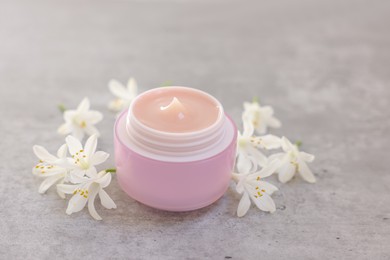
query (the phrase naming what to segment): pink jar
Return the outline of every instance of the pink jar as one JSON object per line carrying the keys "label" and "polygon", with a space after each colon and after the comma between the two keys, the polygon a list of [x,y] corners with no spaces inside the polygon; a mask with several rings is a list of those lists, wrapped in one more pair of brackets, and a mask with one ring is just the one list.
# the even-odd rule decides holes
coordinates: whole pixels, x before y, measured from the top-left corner
{"label": "pink jar", "polygon": [[[149,90],[139,95],[132,103],[128,111],[124,111],[117,119],[114,129],[115,161],[117,170],[117,178],[121,187],[129,196],[142,203],[155,208],[172,211],[184,211],[193,210],[207,206],[219,199],[225,192],[228,187],[234,165],[236,150],[237,129],[233,121],[224,113],[223,108],[219,101],[210,95],[199,90],[185,87],[165,87]],[[195,131],[179,132],[162,131],[151,127],[142,122],[142,115],[134,113],[141,102],[148,102],[146,98],[149,94],[158,97],[168,91],[178,93],[182,92],[190,95],[194,94],[198,95],[215,105],[218,109],[218,115],[213,123],[206,127]]]}

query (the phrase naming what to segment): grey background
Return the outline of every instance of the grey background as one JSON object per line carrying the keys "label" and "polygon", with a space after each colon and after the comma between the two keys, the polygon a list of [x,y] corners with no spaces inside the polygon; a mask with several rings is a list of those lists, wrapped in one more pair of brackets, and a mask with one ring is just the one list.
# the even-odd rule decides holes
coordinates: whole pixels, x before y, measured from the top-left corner
{"label": "grey background", "polygon": [[[125,259],[267,259],[390,259],[390,177],[389,173],[390,83],[390,1],[311,1],[307,0],[249,1],[45,1],[26,1],[0,0],[0,129],[1,133],[0,196],[0,259]],[[272,133],[303,141],[303,149],[318,156],[311,166],[319,182],[313,186],[297,178],[285,185],[271,179],[281,190],[273,196],[278,208],[274,214],[263,213],[253,207],[243,219],[234,215],[240,197],[230,190],[212,206],[192,212],[172,213],[151,209],[127,197],[114,181],[107,190],[119,207],[115,210],[105,210],[97,203],[97,209],[104,221],[94,221],[85,210],[71,216],[65,215],[66,202],[57,197],[53,189],[43,196],[37,192],[40,181],[32,176],[31,168],[36,162],[31,146],[39,143],[54,152],[64,139],[55,133],[63,118],[56,108],[60,102],[73,109],[85,95],[91,99],[92,107],[103,112],[106,118],[98,126],[102,135],[98,148],[113,153],[112,128],[115,118],[105,107],[112,97],[107,88],[107,82],[111,77],[125,82],[130,75],[136,77],[142,91],[161,85],[165,81],[206,90],[220,99],[228,113],[238,122],[243,102],[257,95],[263,104],[272,104],[284,127]],[[101,169],[114,165],[112,156]]]}

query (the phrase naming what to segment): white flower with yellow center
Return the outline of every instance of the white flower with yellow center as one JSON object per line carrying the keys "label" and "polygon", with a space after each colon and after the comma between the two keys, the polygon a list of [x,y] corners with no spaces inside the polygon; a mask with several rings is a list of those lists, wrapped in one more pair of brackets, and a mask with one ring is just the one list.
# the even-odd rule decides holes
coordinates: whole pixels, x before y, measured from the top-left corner
{"label": "white flower with yellow center", "polygon": [[237,159],[236,168],[239,173],[247,173],[252,172],[257,170],[258,166],[264,167],[267,162],[267,157],[258,149],[266,149],[266,150],[279,148],[281,144],[280,143],[280,138],[273,135],[257,136],[253,136],[254,129],[253,126],[248,118],[243,119],[244,129],[242,134],[238,131],[237,146]]}
{"label": "white flower with yellow center", "polygon": [[258,134],[265,134],[268,127],[277,128],[281,127],[281,123],[278,119],[273,116],[274,112],[273,108],[270,106],[262,106],[256,101],[251,102],[244,102],[244,111],[242,115],[242,120],[244,121],[248,120],[252,123],[254,128]]}
{"label": "white flower with yellow center", "polygon": [[97,136],[92,134],[87,140],[84,147],[82,145],[79,140],[72,136],[67,136],[65,140],[68,147],[71,158],[68,158],[68,164],[71,169],[70,176],[70,181],[73,182],[72,178],[76,176],[79,177],[85,177],[83,176],[94,177],[97,173],[95,166],[100,164],[106,161],[109,156],[107,152],[99,151],[95,152],[97,145]]}
{"label": "white flower with yellow center", "polygon": [[105,208],[110,209],[116,208],[116,204],[114,202],[107,193],[102,189],[109,185],[111,181],[111,172],[102,171],[97,174],[96,173],[90,177],[80,177],[76,176],[73,180],[77,184],[58,184],[57,187],[58,190],[66,194],[73,194],[73,195],[68,204],[66,211],[67,214],[70,215],[75,212],[81,211],[85,206],[88,202],[88,210],[90,214],[94,219],[98,220],[102,219],[96,211],[94,204],[95,199],[97,195],[99,195],[101,203]]}
{"label": "white flower with yellow center", "polygon": [[65,123],[61,125],[58,129],[58,133],[64,135],[71,134],[77,138],[77,139],[82,140],[85,134],[90,135],[99,135],[99,131],[97,129],[94,125],[101,121],[103,119],[103,115],[98,111],[90,110],[90,103],[88,98],[84,98],[78,106],[76,110],[65,110],[63,115]]}
{"label": "white flower with yellow center", "polygon": [[108,108],[112,111],[117,112],[122,110],[128,108],[131,103],[133,100],[137,95],[137,93],[138,89],[137,84],[134,78],[130,78],[127,83],[127,87],[126,87],[121,83],[116,80],[110,80],[109,85],[110,92],[117,98],[115,99],[109,103]]}
{"label": "white flower with yellow center", "polygon": [[291,143],[286,137],[282,137],[282,148],[285,153],[278,153],[270,156],[270,159],[274,160],[278,160],[278,166],[276,170],[280,182],[285,183],[291,180],[295,174],[295,173],[299,173],[303,179],[310,183],[315,183],[316,181],[315,177],[307,165],[307,162],[312,162],[315,158],[315,156],[298,150],[298,146]]}
{"label": "white flower with yellow center", "polygon": [[251,200],[260,210],[273,213],[276,209],[275,204],[272,198],[270,196],[279,189],[271,184],[262,180],[262,179],[271,175],[274,171],[276,166],[275,161],[270,163],[265,167],[261,171],[248,174],[237,174],[233,173],[233,180],[237,181],[236,191],[240,194],[242,194],[242,196],[237,209],[237,214],[239,218],[245,215],[249,209],[251,205]]}
{"label": "white flower with yellow center", "polygon": [[[67,148],[66,143],[59,148],[57,152],[57,156],[50,154],[44,147],[37,145],[33,145],[33,150],[35,154],[40,160],[38,164],[32,168],[32,172],[34,175],[45,179],[41,184],[38,191],[42,194],[46,192],[50,187],[56,183],[62,183],[68,179],[68,169],[59,165],[62,165],[66,159],[67,152]],[[65,196],[61,191],[56,191],[61,198],[65,198]]]}

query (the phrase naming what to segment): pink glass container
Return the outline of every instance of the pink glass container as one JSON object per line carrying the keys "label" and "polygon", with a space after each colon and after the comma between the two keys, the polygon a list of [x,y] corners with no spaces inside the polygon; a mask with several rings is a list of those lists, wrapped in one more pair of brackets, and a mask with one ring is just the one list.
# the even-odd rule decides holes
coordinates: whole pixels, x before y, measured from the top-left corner
{"label": "pink glass container", "polygon": [[133,113],[133,107],[142,96],[155,91],[164,91],[162,87],[147,91],[138,96],[132,103],[128,111],[122,112],[116,121],[114,129],[115,160],[117,171],[117,177],[120,187],[132,198],[142,203],[155,208],[171,211],[186,211],[198,209],[209,205],[222,197],[228,187],[234,165],[236,149],[237,130],[235,124],[224,112],[221,103],[210,95],[199,90],[183,87],[167,87],[170,89],[175,88],[179,90],[198,92],[214,102],[220,108],[218,117],[212,125],[198,131],[182,133],[164,132],[148,127],[135,117]]}

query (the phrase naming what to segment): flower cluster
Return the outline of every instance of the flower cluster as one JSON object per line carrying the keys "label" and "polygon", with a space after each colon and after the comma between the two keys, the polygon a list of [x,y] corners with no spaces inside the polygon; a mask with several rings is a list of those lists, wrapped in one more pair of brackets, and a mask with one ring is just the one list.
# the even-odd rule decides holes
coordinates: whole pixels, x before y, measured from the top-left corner
{"label": "flower cluster", "polygon": [[[75,212],[81,211],[88,202],[88,211],[95,220],[102,220],[96,210],[94,204],[95,198],[99,196],[101,203],[105,208],[110,209],[116,208],[116,204],[104,190],[111,183],[111,170],[105,170],[98,172],[96,167],[106,161],[109,156],[108,152],[96,151],[97,145],[98,130],[94,126],[97,122],[101,121],[103,116],[100,112],[89,110],[89,100],[85,97],[76,110],[68,110],[64,111],[65,124],[59,127],[58,133],[65,134],[72,133],[65,138],[65,143],[58,150],[56,156],[49,153],[44,147],[37,145],[33,145],[33,150],[39,161],[32,169],[33,174],[44,179],[39,188],[39,193],[44,193],[51,187],[55,185],[58,195],[65,200],[67,194],[72,194],[65,212],[70,215]],[[85,134],[90,135],[86,141],[84,147],[80,142],[83,138]]]}
{"label": "flower cluster", "polygon": [[[241,217],[245,215],[249,209],[252,202],[261,210],[273,213],[276,209],[275,204],[270,196],[279,189],[268,182],[263,181],[264,178],[276,173],[280,182],[285,183],[291,180],[296,173],[299,173],[304,180],[311,183],[315,183],[315,177],[308,167],[306,162],[313,162],[314,156],[305,152],[299,151],[298,145],[293,144],[285,137],[280,138],[271,134],[265,135],[268,128],[279,128],[281,125],[280,121],[273,116],[274,112],[271,106],[261,106],[256,100],[251,103],[247,102],[244,103],[244,111],[242,115],[243,131],[238,133],[236,163],[236,167],[237,173],[233,173],[232,178],[236,183],[236,191],[242,195],[237,211],[237,215]],[[273,154],[266,156],[263,152],[281,148],[283,152]],[[261,136],[256,136],[255,132]]]}

